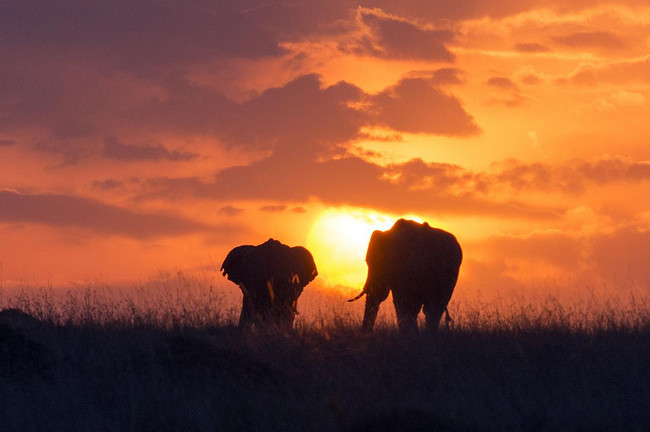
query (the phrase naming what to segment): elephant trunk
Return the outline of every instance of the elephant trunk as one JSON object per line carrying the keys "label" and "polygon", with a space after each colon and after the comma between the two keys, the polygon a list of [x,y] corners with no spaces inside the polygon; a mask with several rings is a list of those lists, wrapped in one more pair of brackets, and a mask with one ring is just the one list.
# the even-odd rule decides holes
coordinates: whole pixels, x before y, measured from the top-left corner
{"label": "elephant trunk", "polygon": [[369,295],[366,299],[362,329],[365,332],[372,332],[375,323],[379,308],[381,302],[376,300],[375,296]]}

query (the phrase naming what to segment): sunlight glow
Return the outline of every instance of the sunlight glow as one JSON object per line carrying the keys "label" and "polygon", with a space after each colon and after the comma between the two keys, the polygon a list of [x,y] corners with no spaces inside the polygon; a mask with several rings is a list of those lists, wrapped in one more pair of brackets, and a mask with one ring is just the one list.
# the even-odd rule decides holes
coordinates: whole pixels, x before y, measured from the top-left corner
{"label": "sunlight glow", "polygon": [[[313,225],[307,239],[307,247],[313,253],[319,272],[319,276],[326,280],[327,284],[333,286],[347,287],[355,290],[360,289],[365,281],[367,270],[365,258],[369,240],[374,230],[388,230],[398,218],[388,215],[361,209],[329,209],[322,212]],[[409,219],[420,220],[416,216]]]}

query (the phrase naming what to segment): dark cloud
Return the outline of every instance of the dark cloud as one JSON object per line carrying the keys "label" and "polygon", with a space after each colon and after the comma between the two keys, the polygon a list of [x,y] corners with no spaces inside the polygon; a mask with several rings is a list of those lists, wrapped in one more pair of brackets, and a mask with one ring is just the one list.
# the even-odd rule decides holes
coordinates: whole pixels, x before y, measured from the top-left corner
{"label": "dark cloud", "polygon": [[98,180],[92,182],[92,187],[99,190],[106,191],[112,190],[119,189],[123,186],[123,182],[118,180],[112,179],[108,179],[104,180]]}
{"label": "dark cloud", "polygon": [[166,98],[152,100],[139,110],[140,120],[152,124],[161,124],[179,133],[207,132],[218,136],[226,145],[252,151],[272,151],[288,158],[312,159],[317,155],[340,153],[342,145],[359,137],[363,126],[378,124],[403,132],[418,132],[449,135],[469,135],[478,133],[478,128],[473,119],[464,109],[458,99],[441,91],[434,86],[436,79],[452,82],[458,79],[460,71],[453,69],[434,71],[434,78],[419,78],[407,79],[376,95],[368,95],[352,84],[340,82],[330,86],[323,86],[320,76],[311,74],[299,77],[280,87],[271,88],[241,103],[235,103],[218,92],[185,82],[175,82]]}
{"label": "dark cloud", "polygon": [[220,214],[228,216],[236,216],[244,212],[244,209],[235,207],[230,205],[229,205],[222,207],[218,210],[218,214]]}
{"label": "dark cloud", "polygon": [[103,155],[108,158],[130,162],[152,161],[167,160],[176,162],[183,161],[188,161],[198,158],[198,154],[189,152],[171,151],[159,144],[151,145],[144,145],[124,144],[114,137],[106,137],[104,141],[104,146]]}
{"label": "dark cloud", "polygon": [[372,45],[367,53],[390,58],[402,58],[444,61],[449,62],[456,58],[445,45],[454,40],[454,34],[448,30],[436,30],[423,28],[409,21],[381,14],[376,10],[360,10],[360,21],[370,28],[373,35]]}
{"label": "dark cloud", "polygon": [[487,80],[487,85],[492,87],[506,90],[510,90],[517,91],[518,89],[516,85],[510,78],[504,77],[492,77]]}
{"label": "dark cloud", "polygon": [[218,231],[227,227],[218,228],[177,216],[164,214],[146,213],[138,213],[122,208],[106,204],[93,199],[69,195],[51,194],[24,194],[9,190],[0,190],[0,221],[11,223],[35,223],[57,228],[58,227],[79,228],[99,234],[124,236],[144,240],[164,236],[176,236],[201,232]]}
{"label": "dark cloud", "polygon": [[537,43],[517,43],[515,46],[515,50],[520,52],[529,53],[540,53],[549,52],[550,48],[544,45]]}
{"label": "dark cloud", "polygon": [[408,78],[401,81],[394,86],[372,97],[374,115],[374,120],[379,124],[384,125],[401,132],[438,134],[442,135],[457,136],[475,135],[480,131],[472,116],[467,113],[458,99],[434,87],[428,79]]}
{"label": "dark cloud", "polygon": [[154,95],[139,103],[123,113],[128,123],[135,122],[141,127],[151,128],[163,132],[188,135],[199,134],[216,134],[221,124],[227,125],[230,120],[229,113],[239,109],[238,105],[221,92],[209,86],[194,83],[185,78],[175,77],[161,83],[164,92],[159,95]]}
{"label": "dark cloud", "polygon": [[270,31],[252,15],[244,13],[238,5],[221,2],[211,3],[196,1],[167,1],[145,0],[136,2],[116,1],[85,2],[81,1],[51,2],[28,0],[19,2],[3,2],[0,8],[0,28],[12,37],[4,40],[17,50],[33,50],[43,53],[51,53],[68,58],[105,59],[129,69],[142,70],[171,65],[183,67],[193,63],[203,63],[206,59],[221,55],[244,57],[276,56],[284,53],[278,42],[278,34]]}
{"label": "dark cloud", "polygon": [[[538,202],[536,207],[524,204],[531,192],[554,193],[576,196],[584,193],[589,187],[620,182],[635,184],[650,181],[650,164],[621,158],[610,158],[591,162],[577,159],[561,164],[525,163],[513,160],[494,165],[487,172],[474,172],[453,164],[429,163],[417,158],[403,163],[380,166],[353,156],[321,161],[305,160],[298,162],[274,156],[244,166],[232,167],[218,172],[213,180],[208,182],[195,178],[161,178],[147,182],[142,199],[165,197],[222,201],[240,201],[305,202],[314,199],[326,204],[360,206],[396,213],[420,212],[429,213],[488,215],[503,217],[537,219],[555,218],[565,212],[565,208]],[[285,204],[274,204],[262,210],[288,210]]]}
{"label": "dark cloud", "polygon": [[270,213],[279,213],[283,212],[287,210],[287,206],[285,205],[266,205],[259,208],[260,211]]}
{"label": "dark cloud", "polygon": [[410,190],[437,189],[437,190],[448,191],[453,188],[467,191],[471,190],[482,191],[486,188],[479,181],[480,177],[475,175],[471,172],[457,165],[442,163],[428,163],[420,159],[413,159],[404,163],[388,165],[385,170],[385,174],[393,183]]}
{"label": "dark cloud", "polygon": [[650,182],[650,164],[643,161],[635,161],[630,159],[613,157],[594,161],[587,161],[580,159],[575,159],[563,164],[552,165],[541,163],[524,163],[514,160],[492,165],[496,173],[487,175],[484,182],[508,185],[516,190],[557,191],[572,194],[582,194],[589,185],[604,185],[618,182],[631,183]]}
{"label": "dark cloud", "polygon": [[432,78],[434,84],[439,85],[462,84],[464,81],[464,73],[461,69],[453,68],[442,68],[434,71]]}
{"label": "dark cloud", "polygon": [[[318,156],[342,154],[348,142],[359,137],[362,126],[378,124],[400,131],[466,136],[479,130],[456,98],[433,88],[425,90],[422,99],[406,93],[373,97],[345,81],[325,87],[317,75],[305,75],[278,87],[271,88],[240,103],[230,99],[213,85],[190,79],[194,70],[213,66],[220,58],[245,57],[252,59],[282,55],[281,40],[298,40],[309,32],[332,31],[318,25],[350,17],[357,5],[334,1],[333,12],[321,13],[283,0],[263,7],[253,3],[160,2],[147,0],[136,4],[74,1],[47,4],[31,1],[0,5],[0,28],[12,37],[0,41],[6,60],[0,64],[0,131],[33,131],[43,137],[32,148],[62,157],[56,168],[76,165],[99,153],[116,161],[186,161],[199,157],[195,152],[173,150],[158,142],[163,134],[215,136],[225,145],[251,151],[272,151],[294,159],[299,152]],[[363,9],[363,20],[389,55],[451,59],[445,44],[454,37],[448,30],[435,30],[394,17]],[[454,69],[442,69],[434,73],[434,86],[460,82],[460,72]],[[413,117],[403,114],[394,121],[387,118],[392,112],[417,103]],[[114,136],[130,140],[137,136],[138,143],[127,143],[105,136]],[[394,89],[393,94],[407,87],[405,82]],[[427,119],[425,112],[438,111]],[[360,108],[370,100],[369,110]]]}
{"label": "dark cloud", "polygon": [[428,164],[420,160],[414,160],[402,165],[392,165],[385,168],[352,156],[324,161],[303,161],[299,163],[274,156],[243,166],[228,168],[220,171],[212,182],[204,182],[197,178],[174,179],[163,178],[148,183],[148,191],[141,198],[149,198],[177,196],[223,201],[249,200],[253,201],[302,202],[315,199],[326,204],[338,206],[348,205],[372,208],[393,213],[420,212],[439,214],[477,214],[538,219],[555,218],[562,211],[555,208],[534,208],[521,203],[497,202],[482,197],[482,192],[485,188],[480,177],[458,166],[445,164]]}
{"label": "dark cloud", "polygon": [[369,121],[366,113],[350,107],[362,99],[364,94],[358,87],[342,82],[324,88],[318,75],[306,75],[297,78],[280,87],[273,87],[241,103],[234,102],[218,91],[182,80],[176,80],[170,83],[166,97],[152,99],[136,109],[136,118],[143,123],[160,126],[171,132],[185,134],[207,133],[219,137],[225,145],[252,151],[326,152],[331,148],[357,137],[359,129]]}
{"label": "dark cloud", "polygon": [[3,139],[0,139],[0,147],[6,147],[15,145],[17,143],[13,140]]}
{"label": "dark cloud", "polygon": [[328,87],[322,87],[320,77],[316,75],[305,75],[294,80],[281,87],[268,89],[255,98],[233,107],[217,119],[220,128],[216,133],[229,144],[243,147],[252,150],[261,150],[272,149],[278,152],[288,153],[315,152],[327,150],[356,137],[361,127],[368,123],[368,117],[364,112],[350,107],[362,99],[363,93],[358,87],[344,82],[340,82]]}
{"label": "dark cloud", "polygon": [[577,32],[562,36],[553,37],[552,39],[557,43],[564,46],[573,48],[586,49],[593,48],[605,50],[619,50],[623,48],[625,44],[619,36],[609,31],[594,31],[590,32]]}

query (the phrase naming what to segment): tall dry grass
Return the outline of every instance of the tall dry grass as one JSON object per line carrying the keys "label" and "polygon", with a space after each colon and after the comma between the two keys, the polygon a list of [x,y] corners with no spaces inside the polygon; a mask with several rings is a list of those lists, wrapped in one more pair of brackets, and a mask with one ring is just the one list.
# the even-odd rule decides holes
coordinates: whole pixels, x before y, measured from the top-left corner
{"label": "tall dry grass", "polygon": [[436,334],[405,338],[397,332],[392,304],[383,303],[374,335],[359,333],[364,301],[348,304],[344,295],[309,284],[299,302],[295,331],[240,333],[236,328],[241,298],[237,287],[218,278],[174,273],[142,283],[119,287],[96,283],[65,289],[39,285],[0,289],[0,308],[18,308],[41,321],[6,324],[0,312],[0,430],[23,431],[83,430],[88,431],[433,431],[519,431],[650,430],[650,306],[647,296],[637,294],[564,297],[555,295],[483,297],[460,289],[449,304],[455,327]]}
{"label": "tall dry grass", "polygon": [[[41,320],[54,324],[86,325],[91,324],[149,325],[161,328],[223,326],[236,324],[241,306],[241,292],[235,285],[213,275],[190,276],[182,272],[163,273],[150,281],[113,286],[97,282],[65,288],[25,285],[9,289],[0,287],[0,308],[18,308]],[[647,327],[650,320],[650,294],[627,291],[623,293],[586,291],[581,295],[569,295],[537,293],[533,295],[482,295],[465,291],[455,294],[450,303],[449,310],[454,320],[454,328],[459,331],[488,330],[515,331],[529,329],[562,329],[581,332],[622,328],[634,329]],[[296,318],[296,329],[322,330],[331,327],[356,327],[362,320],[364,299],[351,303],[346,300],[352,295],[313,283],[305,289],[298,303],[299,314]],[[390,296],[382,305],[377,319],[377,329],[395,328],[395,314]]]}

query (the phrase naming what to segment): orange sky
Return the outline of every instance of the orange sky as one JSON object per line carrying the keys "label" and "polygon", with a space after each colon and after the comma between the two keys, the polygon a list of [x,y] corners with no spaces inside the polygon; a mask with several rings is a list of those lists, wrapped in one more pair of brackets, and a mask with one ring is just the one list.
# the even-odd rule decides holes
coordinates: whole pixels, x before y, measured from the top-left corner
{"label": "orange sky", "polygon": [[0,3],[0,191],[0,286],[144,280],[161,271],[216,271],[226,253],[236,245],[276,238],[290,245],[304,244],[314,253],[323,284],[359,288],[363,281],[365,248],[372,229],[389,227],[398,216],[410,216],[455,233],[466,252],[458,288],[466,292],[505,292],[557,288],[650,291],[650,8],[645,1],[433,1],[307,2],[229,2],[189,1],[120,3],[68,1],[63,5],[29,1]]}

